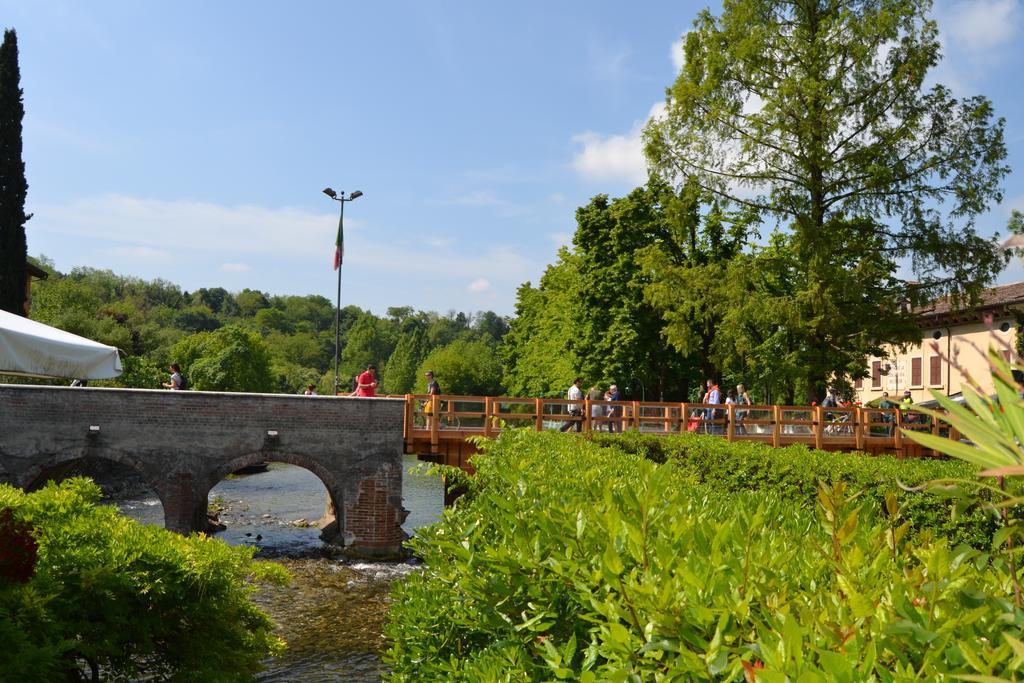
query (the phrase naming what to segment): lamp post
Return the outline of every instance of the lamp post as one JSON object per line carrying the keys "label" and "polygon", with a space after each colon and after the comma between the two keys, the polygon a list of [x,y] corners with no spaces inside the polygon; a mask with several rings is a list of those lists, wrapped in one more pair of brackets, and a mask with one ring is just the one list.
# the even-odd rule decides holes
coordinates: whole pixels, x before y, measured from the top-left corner
{"label": "lamp post", "polygon": [[[638,377],[634,377],[630,379],[630,384],[636,383],[640,385],[642,397],[641,398],[642,401],[646,401],[646,393],[644,384]],[[628,387],[628,388],[632,394],[632,387]]]}
{"label": "lamp post", "polygon": [[334,266],[338,273],[337,282],[336,316],[335,325],[334,385],[334,395],[337,395],[339,386],[339,353],[340,331],[340,306],[341,284],[341,268],[343,252],[343,219],[345,202],[353,201],[363,195],[362,191],[352,192],[347,198],[344,191],[336,192],[328,186],[322,192],[333,200],[340,203],[340,213]]}

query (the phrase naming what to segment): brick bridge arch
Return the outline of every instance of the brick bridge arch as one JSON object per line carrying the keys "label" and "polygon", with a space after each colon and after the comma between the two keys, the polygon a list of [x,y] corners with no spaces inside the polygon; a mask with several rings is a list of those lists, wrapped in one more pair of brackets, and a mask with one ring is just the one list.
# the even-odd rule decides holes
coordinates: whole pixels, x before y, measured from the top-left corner
{"label": "brick bridge arch", "polygon": [[401,399],[355,399],[282,395],[0,385],[0,481],[24,488],[84,457],[96,456],[134,468],[162,501],[166,528],[183,533],[205,529],[208,492],[228,474],[245,465],[266,460],[289,462],[313,472],[324,484],[337,515],[337,539],[353,552],[373,556],[397,556],[405,536],[400,527],[407,513],[402,507],[401,468],[404,403]]}

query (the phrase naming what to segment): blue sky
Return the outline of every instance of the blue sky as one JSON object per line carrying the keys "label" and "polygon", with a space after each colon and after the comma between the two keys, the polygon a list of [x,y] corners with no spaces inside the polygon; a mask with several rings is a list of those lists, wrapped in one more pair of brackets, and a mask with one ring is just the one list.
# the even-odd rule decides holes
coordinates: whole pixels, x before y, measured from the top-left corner
{"label": "blue sky", "polygon": [[[512,312],[517,285],[537,278],[574,231],[574,209],[599,192],[620,196],[645,180],[638,129],[663,97],[681,58],[676,44],[705,3],[665,2],[373,3],[307,2],[65,2],[0,0],[1,23],[18,31],[26,114],[24,136],[29,195],[28,253],[50,257],[61,271],[86,265],[150,279],[162,277],[190,290],[200,287],[253,288],[276,294],[321,294],[334,300],[333,246],[338,206],[319,192],[326,186],[366,194],[346,207],[346,246],[342,301],[382,313],[388,306],[411,305],[420,309]],[[983,229],[1004,231],[1010,208],[1024,209],[1024,94],[1019,93],[1024,15],[1021,0],[979,0],[935,4],[947,57],[934,76],[960,95],[986,94],[1006,121],[1011,166],[1020,169],[1007,180],[1005,201],[981,221]],[[1015,263],[1000,280],[1024,280],[1024,268]]]}

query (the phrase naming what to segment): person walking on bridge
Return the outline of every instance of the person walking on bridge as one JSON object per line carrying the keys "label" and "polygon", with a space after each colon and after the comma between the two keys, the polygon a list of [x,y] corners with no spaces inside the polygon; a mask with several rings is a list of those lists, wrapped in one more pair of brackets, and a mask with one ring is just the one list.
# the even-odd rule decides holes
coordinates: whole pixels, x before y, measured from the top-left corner
{"label": "person walking on bridge", "polygon": [[566,432],[575,425],[575,431],[582,432],[582,420],[578,419],[582,416],[582,410],[579,401],[583,399],[582,391],[580,387],[582,383],[582,378],[576,377],[567,392],[567,400],[576,402],[568,403],[568,412],[571,418],[566,420],[560,429],[560,432]]}
{"label": "person walking on bridge", "polygon": [[433,396],[440,396],[441,390],[439,384],[436,380],[433,372],[429,370],[424,373],[427,380],[427,391],[428,398],[423,405],[423,410],[426,421],[426,427],[429,431],[432,427],[433,413]]}
{"label": "person walking on bridge", "polygon": [[352,395],[359,397],[374,397],[376,388],[378,383],[375,375],[376,371],[376,366],[370,363],[365,371],[358,376],[356,388]]}
{"label": "person walking on bridge", "polygon": [[162,387],[173,390],[183,390],[187,388],[187,381],[182,374],[178,363],[172,363],[168,369],[171,373],[170,378],[170,382],[162,383]]}

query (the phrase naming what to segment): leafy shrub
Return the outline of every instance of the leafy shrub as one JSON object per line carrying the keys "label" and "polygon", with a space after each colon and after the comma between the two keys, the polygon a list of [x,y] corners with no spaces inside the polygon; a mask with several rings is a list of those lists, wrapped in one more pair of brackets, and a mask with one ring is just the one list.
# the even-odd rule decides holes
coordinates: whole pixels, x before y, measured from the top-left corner
{"label": "leafy shrub", "polygon": [[[621,435],[593,435],[593,441],[598,445],[644,456],[656,462],[672,461],[691,481],[706,483],[716,489],[730,492],[769,490],[806,508],[816,505],[818,481],[845,482],[871,500],[870,511],[881,510],[886,494],[900,490],[902,486],[917,486],[936,479],[973,479],[977,468],[964,462],[942,459],[900,459],[890,456],[872,456],[862,453],[834,452],[811,449],[803,445],[776,448],[757,442],[728,442],[719,437],[693,434],[661,436],[627,432]],[[907,518],[915,535],[927,529],[947,538],[952,546],[967,543],[977,548],[987,547],[995,527],[994,518],[977,509],[955,513],[949,501],[924,492],[905,492],[901,497]]]}
{"label": "leafy shrub", "polygon": [[77,478],[30,493],[0,484],[0,506],[21,526],[30,528],[39,550],[35,570],[26,583],[0,578],[0,680],[61,680],[86,666],[108,678],[170,677],[180,680],[249,680],[263,658],[280,650],[283,644],[271,634],[272,622],[249,601],[250,583],[287,580],[284,571],[276,565],[252,561],[252,549],[232,547],[201,535],[187,538],[122,517],[113,507],[96,505],[101,495],[97,486],[87,479]]}
{"label": "leafy shrub", "polygon": [[697,482],[685,468],[655,464],[635,454],[553,434],[507,431],[478,458],[470,493],[410,545],[425,561],[424,571],[396,587],[386,633],[392,642],[386,657],[393,681],[689,680],[772,681],[936,680],[950,675],[1011,676],[1024,664],[1020,630],[1024,615],[1005,599],[1009,579],[1005,564],[965,545],[952,549],[944,539],[910,538],[895,499],[890,496],[890,517],[878,525],[861,522],[873,500],[855,498],[844,483],[817,489],[825,515],[775,491],[725,491]]}

